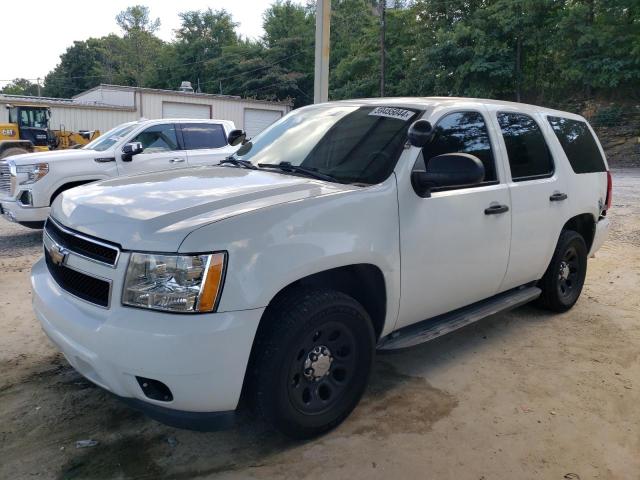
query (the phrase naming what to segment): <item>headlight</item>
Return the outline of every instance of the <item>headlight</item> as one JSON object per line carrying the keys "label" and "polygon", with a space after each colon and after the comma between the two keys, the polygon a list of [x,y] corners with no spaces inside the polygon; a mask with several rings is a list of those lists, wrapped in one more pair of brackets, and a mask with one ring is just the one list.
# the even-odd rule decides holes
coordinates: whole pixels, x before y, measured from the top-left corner
{"label": "headlight", "polygon": [[17,165],[13,162],[10,162],[9,166],[11,175],[18,178],[18,184],[23,185],[33,184],[46,175],[49,171],[49,165],[46,163],[42,163],[27,165]]}
{"label": "headlight", "polygon": [[133,253],[130,258],[124,285],[122,303],[126,305],[173,312],[211,312],[216,307],[222,288],[226,259],[226,253],[216,253],[205,255],[164,255]]}

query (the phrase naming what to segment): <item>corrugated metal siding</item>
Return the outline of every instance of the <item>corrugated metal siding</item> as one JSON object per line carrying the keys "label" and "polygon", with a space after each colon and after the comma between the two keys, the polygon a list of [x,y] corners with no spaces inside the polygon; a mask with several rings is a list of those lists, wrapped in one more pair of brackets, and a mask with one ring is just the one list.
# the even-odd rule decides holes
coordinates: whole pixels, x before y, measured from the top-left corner
{"label": "corrugated metal siding", "polygon": [[207,105],[211,105],[212,109],[212,118],[217,119],[232,120],[237,128],[244,128],[244,112],[245,108],[254,108],[279,111],[284,115],[291,109],[288,106],[239,100],[232,100],[205,98],[198,98],[195,94],[193,98],[186,98],[182,95],[159,94],[144,92],[138,92],[138,102],[142,95],[142,117],[150,119],[162,118],[162,105],[163,101],[179,103],[191,103]]}
{"label": "corrugated metal siding", "polygon": [[102,109],[80,108],[53,106],[51,108],[51,128],[55,130],[60,129],[65,129],[69,131],[88,130],[99,130],[103,133],[117,125],[138,119],[138,114],[134,111],[129,111]]}
{"label": "corrugated metal siding", "polygon": [[95,102],[109,105],[113,105],[125,107],[134,107],[135,103],[134,97],[135,95],[133,91],[129,91],[118,89],[101,88],[99,88],[82,93],[74,97],[75,100],[81,103],[95,103]]}
{"label": "corrugated metal siding", "polygon": [[[102,87],[76,96],[74,100],[83,106],[77,107],[69,106],[57,101],[38,97],[12,102],[25,103],[29,100],[34,103],[50,106],[52,114],[51,129],[65,129],[71,131],[99,129],[102,133],[122,123],[137,120],[141,117],[149,119],[161,119],[163,114],[162,109],[163,102],[169,102],[206,105],[210,105],[213,118],[233,121],[237,128],[244,128],[244,111],[248,108],[279,111],[283,115],[289,112],[291,107],[287,105],[257,101],[219,98],[204,96],[177,94],[139,90],[135,91],[119,89],[111,89]],[[122,106],[113,108],[105,107],[90,107],[86,102],[114,103]],[[0,121],[9,121],[5,106],[6,103],[3,99],[0,103]],[[123,110],[122,105],[135,106],[136,110]],[[67,98],[64,102],[71,103]]]}

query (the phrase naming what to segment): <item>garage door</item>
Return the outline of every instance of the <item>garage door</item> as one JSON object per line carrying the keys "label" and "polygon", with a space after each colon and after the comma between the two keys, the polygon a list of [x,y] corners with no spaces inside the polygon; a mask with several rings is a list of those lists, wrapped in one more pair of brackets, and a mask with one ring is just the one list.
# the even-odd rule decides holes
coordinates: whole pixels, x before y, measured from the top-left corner
{"label": "garage door", "polygon": [[209,105],[169,102],[163,102],[162,107],[162,112],[163,118],[184,118],[207,119],[211,118],[210,112],[211,112]]}
{"label": "garage door", "polygon": [[282,114],[280,111],[257,109],[245,109],[244,114],[244,129],[246,132],[248,138],[252,138],[277,120],[281,118]]}

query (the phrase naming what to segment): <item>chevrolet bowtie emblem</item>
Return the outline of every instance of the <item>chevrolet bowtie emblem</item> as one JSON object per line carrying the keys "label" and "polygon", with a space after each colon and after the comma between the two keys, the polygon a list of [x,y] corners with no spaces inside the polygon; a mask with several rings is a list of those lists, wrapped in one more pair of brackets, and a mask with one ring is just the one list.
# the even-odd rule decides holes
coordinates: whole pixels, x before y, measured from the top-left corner
{"label": "chevrolet bowtie emblem", "polygon": [[58,266],[63,265],[69,252],[66,249],[54,242],[48,249],[49,255],[53,264]]}

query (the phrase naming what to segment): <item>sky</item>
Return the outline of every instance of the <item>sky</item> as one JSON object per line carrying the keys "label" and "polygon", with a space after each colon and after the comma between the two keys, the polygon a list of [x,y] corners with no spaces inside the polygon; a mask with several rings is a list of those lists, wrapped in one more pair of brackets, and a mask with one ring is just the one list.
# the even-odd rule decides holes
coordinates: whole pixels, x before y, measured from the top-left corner
{"label": "sky", "polygon": [[0,63],[0,87],[17,77],[33,79],[42,78],[59,63],[59,57],[73,41],[102,36],[112,33],[121,33],[115,22],[115,16],[126,7],[137,4],[147,5],[150,9],[152,18],[160,18],[161,24],[158,36],[167,41],[173,39],[173,30],[179,26],[178,12],[210,8],[215,10],[224,8],[231,13],[235,21],[239,23],[238,32],[245,37],[257,38],[263,35],[262,25],[262,14],[271,4],[272,0],[103,0],[78,1],[74,0],[31,0],[26,4],[16,1],[3,2],[2,31],[4,46]]}

